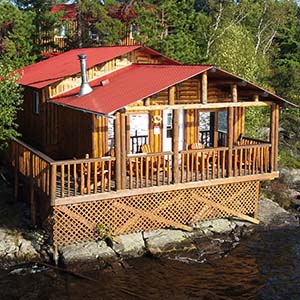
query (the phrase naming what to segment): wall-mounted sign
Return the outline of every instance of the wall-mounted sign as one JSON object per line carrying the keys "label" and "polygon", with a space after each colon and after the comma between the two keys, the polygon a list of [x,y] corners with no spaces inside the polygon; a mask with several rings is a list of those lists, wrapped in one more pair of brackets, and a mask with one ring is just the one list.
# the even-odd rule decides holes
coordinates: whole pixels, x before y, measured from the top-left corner
{"label": "wall-mounted sign", "polygon": [[154,131],[153,129],[154,135],[156,135],[160,134],[160,126],[154,126]]}

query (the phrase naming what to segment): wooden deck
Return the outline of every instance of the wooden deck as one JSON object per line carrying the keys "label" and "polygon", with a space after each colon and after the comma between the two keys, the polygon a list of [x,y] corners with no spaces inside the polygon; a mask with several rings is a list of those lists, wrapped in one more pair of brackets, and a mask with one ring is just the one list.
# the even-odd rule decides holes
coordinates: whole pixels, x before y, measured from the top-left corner
{"label": "wooden deck", "polygon": [[[271,144],[256,140],[248,141],[242,144],[235,145],[231,151],[228,147],[209,148],[181,151],[176,155],[172,152],[137,154],[128,154],[122,165],[118,167],[116,158],[112,156],[90,159],[55,161],[33,148],[20,141],[12,142],[12,162],[15,172],[15,194],[17,198],[20,184],[28,186],[32,220],[33,224],[39,223],[37,219],[47,223],[50,218],[54,223],[50,226],[54,243],[60,245],[97,238],[97,223],[111,228],[113,234],[117,234],[168,227],[173,227],[192,230],[188,224],[201,220],[230,216],[236,216],[255,223],[258,203],[259,181],[277,177],[278,173],[274,168]],[[118,182],[117,172],[124,174]],[[41,218],[41,211],[45,212]]]}

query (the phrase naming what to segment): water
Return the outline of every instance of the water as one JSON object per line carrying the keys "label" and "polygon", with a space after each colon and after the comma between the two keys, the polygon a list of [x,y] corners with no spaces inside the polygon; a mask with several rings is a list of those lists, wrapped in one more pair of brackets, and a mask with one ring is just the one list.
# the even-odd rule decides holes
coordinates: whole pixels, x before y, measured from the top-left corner
{"label": "water", "polygon": [[274,231],[257,233],[235,249],[225,258],[208,263],[186,263],[184,258],[177,260],[148,258],[134,259],[127,262],[129,267],[111,272],[104,271],[92,272],[86,275],[92,277],[96,282],[78,278],[69,274],[61,273],[51,270],[27,269],[26,275],[17,274],[20,270],[14,271],[12,275],[7,271],[0,271],[0,300],[10,300],[53,299],[57,300],[114,299],[118,300],[135,299],[198,299],[217,300],[242,299],[275,300],[279,299],[290,300],[300,300],[300,229],[289,230],[285,229]]}

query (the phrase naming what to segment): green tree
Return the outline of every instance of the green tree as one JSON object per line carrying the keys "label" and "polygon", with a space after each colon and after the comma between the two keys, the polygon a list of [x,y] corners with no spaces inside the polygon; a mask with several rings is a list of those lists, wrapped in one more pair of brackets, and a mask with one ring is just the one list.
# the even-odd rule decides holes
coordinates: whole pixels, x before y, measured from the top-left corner
{"label": "green tree", "polygon": [[34,47],[32,52],[40,59],[42,58],[44,52],[48,52],[50,48],[51,49],[59,49],[59,46],[54,43],[53,38],[56,29],[62,25],[61,17],[64,12],[55,13],[51,12],[51,8],[53,5],[61,3],[63,1],[45,0],[47,1],[39,0],[16,0],[15,2],[18,8],[24,13],[30,13],[33,15],[32,24],[34,28],[29,39],[33,42]]}
{"label": "green tree", "polygon": [[184,63],[194,63],[202,61],[202,53],[197,41],[195,38],[195,32],[199,32],[199,25],[201,22],[201,15],[195,11],[194,5],[196,1],[192,0],[177,1],[175,0],[169,0],[165,1],[150,1],[136,2],[135,7],[137,18],[132,21],[138,25],[139,31],[135,38],[148,46],[157,50]]}
{"label": "green tree", "polygon": [[3,64],[13,64],[15,68],[17,68],[33,62],[34,57],[32,55],[33,41],[31,40],[31,36],[34,31],[33,21],[34,15],[30,12],[23,12],[10,3],[4,2],[0,0],[0,58]]}
{"label": "green tree", "polygon": [[259,68],[257,60],[255,56],[255,44],[253,38],[249,33],[245,27],[240,25],[235,25],[226,31],[220,40],[215,46],[212,51],[210,62],[247,80],[252,81],[257,81],[257,73]]}
{"label": "green tree", "polygon": [[109,13],[111,8],[118,3],[114,0],[106,1],[102,5],[102,1],[94,0],[77,0],[76,3],[78,23],[75,36],[70,36],[68,44],[68,49],[76,47],[87,47],[103,45],[113,45],[118,44],[124,35],[124,27],[120,20],[111,17]]}
{"label": "green tree", "polygon": [[13,69],[6,64],[5,65],[0,61],[0,79],[1,77],[0,86],[0,148],[3,148],[7,146],[7,142],[11,139],[18,136],[16,120],[17,112],[20,108],[22,102],[22,98],[21,87],[17,83],[18,76],[14,74]]}
{"label": "green tree", "polygon": [[[300,105],[300,28],[300,9],[295,0],[293,3],[288,13],[288,19],[286,23],[278,29],[279,33],[275,39],[276,51],[273,51],[272,64],[272,68],[273,72],[271,77],[269,78],[270,82],[274,87],[277,93],[297,105]],[[280,122],[281,133],[280,146],[280,163],[285,166],[292,167],[300,167],[300,141],[299,112],[299,108],[288,107],[282,111]]]}

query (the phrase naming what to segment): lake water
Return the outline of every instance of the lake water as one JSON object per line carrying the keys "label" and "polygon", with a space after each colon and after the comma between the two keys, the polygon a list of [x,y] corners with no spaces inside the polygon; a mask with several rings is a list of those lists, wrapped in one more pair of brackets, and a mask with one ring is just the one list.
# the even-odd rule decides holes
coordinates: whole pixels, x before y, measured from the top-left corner
{"label": "lake water", "polygon": [[50,270],[42,270],[34,274],[17,275],[18,269],[9,274],[10,270],[0,270],[0,300],[12,300],[51,299],[59,300],[114,299],[118,300],[133,299],[193,299],[222,300],[241,299],[300,300],[300,229],[283,229],[257,233],[242,243],[225,258],[208,263],[200,263],[194,262],[186,263],[184,257],[178,260],[146,258],[134,259],[127,261],[129,267],[112,272],[99,271],[86,274],[96,280],[96,282],[78,278],[71,275]]}

